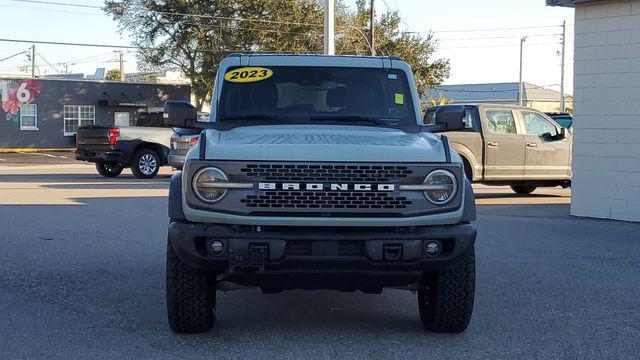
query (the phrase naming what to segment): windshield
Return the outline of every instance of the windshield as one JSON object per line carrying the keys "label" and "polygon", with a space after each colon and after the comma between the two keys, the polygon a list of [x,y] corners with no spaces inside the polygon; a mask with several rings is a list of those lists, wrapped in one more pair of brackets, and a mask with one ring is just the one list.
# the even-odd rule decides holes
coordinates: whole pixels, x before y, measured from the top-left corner
{"label": "windshield", "polygon": [[217,122],[245,120],[306,123],[319,122],[329,122],[362,123],[387,126],[396,126],[416,123],[412,99],[407,79],[403,71],[391,69],[321,67],[265,67],[239,68],[228,69],[221,92]]}

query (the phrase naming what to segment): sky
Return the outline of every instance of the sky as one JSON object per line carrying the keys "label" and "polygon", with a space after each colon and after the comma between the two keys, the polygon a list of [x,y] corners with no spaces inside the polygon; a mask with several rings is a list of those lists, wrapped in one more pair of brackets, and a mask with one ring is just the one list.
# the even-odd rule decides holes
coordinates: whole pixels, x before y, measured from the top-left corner
{"label": "sky", "polygon": [[[521,37],[527,36],[524,47],[523,80],[534,84],[558,89],[560,81],[560,41],[561,25],[564,20],[567,24],[567,42],[565,79],[567,92],[572,93],[573,25],[573,9],[547,7],[544,0],[376,0],[376,10],[378,14],[390,10],[398,10],[403,20],[403,30],[425,34],[431,30],[438,40],[436,58],[448,58],[451,65],[451,75],[444,84],[463,84],[493,82],[518,82],[519,70],[519,45]],[[131,39],[125,34],[120,34],[114,21],[96,9],[90,9],[29,3],[12,0],[0,0],[0,12],[3,16],[0,31],[0,39],[14,39],[103,44],[128,45]],[[97,67],[118,68],[117,57],[113,49],[51,45],[36,45],[38,68],[41,74],[66,70],[92,75]],[[0,73],[15,72],[28,61],[24,54],[0,62]],[[28,49],[32,44],[1,42],[0,59]],[[125,68],[127,72],[136,72],[135,54],[129,50],[125,55]],[[97,0],[58,0],[62,2],[101,6],[104,2]],[[344,0],[352,7],[356,0]]]}

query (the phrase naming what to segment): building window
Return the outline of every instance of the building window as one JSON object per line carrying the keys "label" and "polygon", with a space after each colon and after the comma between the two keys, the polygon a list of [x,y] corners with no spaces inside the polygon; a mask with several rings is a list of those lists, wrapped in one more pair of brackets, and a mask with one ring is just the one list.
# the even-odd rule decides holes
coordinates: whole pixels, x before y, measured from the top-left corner
{"label": "building window", "polygon": [[130,122],[130,113],[128,112],[115,112],[114,115],[114,125],[117,127],[126,127],[131,125]]}
{"label": "building window", "polygon": [[20,108],[20,130],[38,130],[37,113],[37,104],[23,104]]}
{"label": "building window", "polygon": [[95,106],[91,105],[64,105],[64,136],[71,136],[75,135],[79,126],[88,125],[95,125]]}

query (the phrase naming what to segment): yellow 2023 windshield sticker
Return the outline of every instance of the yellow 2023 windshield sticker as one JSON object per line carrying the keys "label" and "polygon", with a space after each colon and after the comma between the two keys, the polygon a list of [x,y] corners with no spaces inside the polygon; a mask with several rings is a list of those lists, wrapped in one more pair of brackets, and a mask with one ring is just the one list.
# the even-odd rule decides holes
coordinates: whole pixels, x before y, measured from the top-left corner
{"label": "yellow 2023 windshield sticker", "polygon": [[224,77],[226,81],[240,83],[244,83],[260,81],[267,79],[273,75],[273,71],[271,69],[259,67],[244,67],[242,68],[235,69],[226,73]]}

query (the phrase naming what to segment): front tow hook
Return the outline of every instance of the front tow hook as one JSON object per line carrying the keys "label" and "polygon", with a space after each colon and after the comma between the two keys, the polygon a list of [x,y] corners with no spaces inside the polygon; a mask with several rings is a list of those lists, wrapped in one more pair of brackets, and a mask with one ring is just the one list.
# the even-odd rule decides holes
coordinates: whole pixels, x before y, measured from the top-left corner
{"label": "front tow hook", "polygon": [[402,245],[400,244],[384,244],[383,247],[383,256],[384,260],[389,261],[398,261],[402,259]]}

